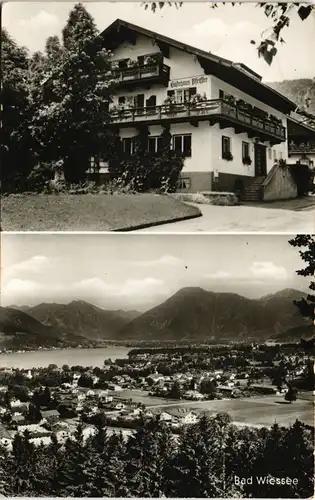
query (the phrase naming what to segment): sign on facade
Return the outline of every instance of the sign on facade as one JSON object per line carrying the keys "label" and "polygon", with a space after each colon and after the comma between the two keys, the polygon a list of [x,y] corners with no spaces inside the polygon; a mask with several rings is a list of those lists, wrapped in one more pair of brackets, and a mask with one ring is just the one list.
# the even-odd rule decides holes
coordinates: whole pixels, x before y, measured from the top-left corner
{"label": "sign on facade", "polygon": [[170,87],[173,88],[177,88],[193,86],[200,85],[208,82],[208,78],[204,76],[200,76],[198,77],[194,77],[176,80],[172,80],[170,83]]}

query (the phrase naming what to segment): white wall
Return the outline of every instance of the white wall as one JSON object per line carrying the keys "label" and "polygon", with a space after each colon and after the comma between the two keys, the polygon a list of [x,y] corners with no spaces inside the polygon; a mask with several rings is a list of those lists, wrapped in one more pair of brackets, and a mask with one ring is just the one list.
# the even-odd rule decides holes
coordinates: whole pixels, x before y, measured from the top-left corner
{"label": "white wall", "polygon": [[211,76],[211,99],[219,99],[219,90],[221,89],[225,92],[233,95],[237,99],[241,99],[252,105],[265,111],[268,113],[272,114],[276,117],[281,119],[284,127],[287,127],[287,119],[285,114],[262,102],[223,81],[214,76]]}
{"label": "white wall", "polygon": [[[197,60],[194,56],[174,48],[170,48],[170,58],[164,58],[164,63],[170,67],[170,80],[167,88],[162,84],[152,84],[148,90],[147,85],[140,85],[135,89],[129,91],[125,89],[119,89],[113,99],[113,104],[118,105],[118,96],[134,96],[142,92],[147,100],[152,95],[156,95],[157,101],[157,105],[162,105],[167,95],[167,90],[172,90],[191,87],[197,87],[197,93],[203,94],[204,92],[210,100],[211,93],[210,88],[210,76],[205,76],[204,71]],[[153,45],[150,38],[143,36],[138,36],[136,46],[129,43],[123,44],[113,51],[112,60],[115,61],[120,59],[129,58],[136,61],[138,56],[161,52],[157,45]],[[194,82],[193,78],[204,77],[205,82]],[[186,85],[185,80],[188,80]]]}
{"label": "white wall", "polygon": [[[211,127],[209,127],[208,122],[201,122],[198,127],[194,127],[187,123],[172,124],[170,130],[171,135],[180,134],[192,134],[192,156],[185,158],[183,172],[210,172],[212,169],[211,160],[212,162],[211,149]],[[137,129],[132,127],[121,128],[119,134],[121,138],[130,138],[138,135]],[[162,132],[162,127],[159,125],[149,126],[150,136],[159,136]]]}
{"label": "white wall", "polygon": [[[282,124],[287,130],[287,118],[285,114],[271,107],[236,88],[226,83],[214,76],[211,76],[211,82],[210,86],[211,90],[211,99],[219,99],[219,90],[221,89],[225,92],[233,95],[237,99],[241,99],[248,103],[269,113],[282,120]],[[275,152],[275,157],[278,159],[288,160],[288,145],[287,140],[279,144],[272,146],[272,148]],[[274,163],[274,153],[272,153],[272,159],[269,159],[268,150],[267,153],[267,173],[271,169]],[[267,147],[271,147],[269,142],[263,142]]]}
{"label": "white wall", "polygon": [[171,135],[192,133],[192,156],[185,158],[183,172],[208,172],[212,171],[211,138],[211,128],[207,122],[200,122],[198,127],[194,127],[187,123],[172,124],[170,129]]}
{"label": "white wall", "polygon": [[140,35],[137,37],[137,41],[135,45],[131,43],[127,42],[122,44],[118,47],[112,52],[112,61],[116,61],[122,59],[129,58],[137,61],[137,57],[152,53],[161,52],[158,46],[152,43],[153,41],[148,37]]}
{"label": "white wall", "polygon": [[[171,124],[171,133],[192,133],[192,157],[185,160],[184,171],[210,171],[216,169],[220,172],[254,176],[255,169],[254,160],[254,140],[248,137],[247,133],[235,134],[233,127],[220,130],[218,124],[210,127],[207,121],[199,123],[199,127],[193,127],[189,123]],[[161,84],[154,84],[147,88],[139,86],[131,91],[119,89],[113,100],[113,104],[118,105],[118,96],[134,96],[140,93],[145,94],[145,100],[156,94],[157,105],[162,105],[167,95],[167,90],[191,87],[197,87],[197,93],[205,93],[209,99],[218,99],[220,89],[261,109],[281,119],[283,126],[287,127],[287,120],[284,114],[230,85],[213,76],[205,75],[203,70],[198,61],[194,56],[174,48],[170,48],[170,58],[164,58],[164,63],[170,67],[170,80],[167,88]],[[153,43],[150,38],[138,35],[136,46],[129,43],[123,44],[114,51],[112,61],[126,58],[136,60],[138,56],[160,52],[159,47]],[[271,159],[268,152],[269,142],[265,142],[267,149],[267,171],[268,173],[274,164],[275,159],[288,159],[287,141],[272,147]],[[232,153],[235,158],[231,161],[222,160],[222,134],[232,138]],[[242,158],[242,140],[250,143],[250,154],[252,161],[251,166],[243,165]],[[121,128],[120,137],[131,137],[138,134],[136,128]],[[152,135],[160,135],[162,130],[160,126],[148,127]],[[202,83],[193,83],[193,77],[203,77],[207,79]]]}
{"label": "white wall", "polygon": [[[252,138],[248,138],[247,133],[235,134],[233,128],[220,129],[218,124],[216,124],[211,127],[209,127],[211,132],[211,139],[212,161],[213,169],[217,169],[219,173],[228,173],[238,175],[255,176],[254,151],[254,141]],[[233,161],[228,161],[222,158],[222,136],[226,136],[231,138],[231,150],[233,157]],[[252,165],[244,165],[242,161],[242,141],[248,142],[250,145],[250,156],[252,160]]]}

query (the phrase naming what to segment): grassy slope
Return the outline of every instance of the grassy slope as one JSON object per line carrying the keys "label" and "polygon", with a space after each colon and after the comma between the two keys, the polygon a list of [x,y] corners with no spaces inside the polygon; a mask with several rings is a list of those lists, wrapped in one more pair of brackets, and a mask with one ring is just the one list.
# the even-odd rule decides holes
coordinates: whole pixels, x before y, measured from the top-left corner
{"label": "grassy slope", "polygon": [[136,226],[166,222],[170,222],[174,219],[181,219],[201,215],[197,208],[187,205],[171,197],[152,194],[126,195],[89,195],[23,195],[19,196],[13,195],[2,198],[1,218],[2,218],[2,231],[33,231],[61,231],[106,231],[130,229]]}

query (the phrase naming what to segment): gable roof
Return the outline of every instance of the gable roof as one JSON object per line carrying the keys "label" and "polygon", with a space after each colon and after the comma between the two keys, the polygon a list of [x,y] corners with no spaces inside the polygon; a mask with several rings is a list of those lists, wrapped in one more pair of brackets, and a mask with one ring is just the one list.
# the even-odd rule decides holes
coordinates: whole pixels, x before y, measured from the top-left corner
{"label": "gable roof", "polygon": [[118,19],[106,28],[100,35],[103,39],[107,49],[113,50],[130,37],[135,42],[134,36],[139,34],[150,38],[159,45],[162,51],[162,47],[172,47],[196,56],[206,73],[211,74],[249,94],[261,101],[287,114],[296,109],[297,105],[292,101],[262,82],[259,75],[242,63],[235,63],[229,60],[215,55],[210,52],[205,51],[152,31],[122,20]]}

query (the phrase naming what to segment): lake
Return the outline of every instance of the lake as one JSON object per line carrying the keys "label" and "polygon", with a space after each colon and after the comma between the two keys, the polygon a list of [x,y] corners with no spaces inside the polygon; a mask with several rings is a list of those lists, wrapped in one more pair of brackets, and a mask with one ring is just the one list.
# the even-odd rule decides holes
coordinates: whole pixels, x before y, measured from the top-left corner
{"label": "lake", "polygon": [[35,367],[46,367],[50,364],[54,364],[61,367],[66,364],[70,366],[77,365],[85,366],[102,367],[105,359],[109,359],[126,358],[131,348],[118,346],[111,346],[106,348],[84,349],[85,348],[47,350],[31,351],[20,353],[12,353],[0,354],[0,368],[3,367],[25,369],[29,369]]}

